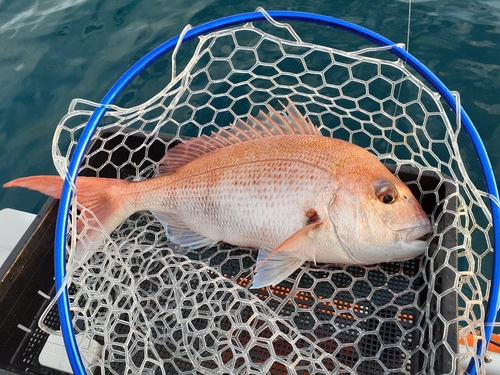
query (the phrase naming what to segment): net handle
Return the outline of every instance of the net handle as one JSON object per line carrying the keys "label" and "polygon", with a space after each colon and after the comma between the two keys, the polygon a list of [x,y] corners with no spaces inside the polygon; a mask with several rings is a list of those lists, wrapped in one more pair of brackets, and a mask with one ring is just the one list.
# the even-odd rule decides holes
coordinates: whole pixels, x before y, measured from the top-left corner
{"label": "net handle", "polygon": [[[66,237],[69,211],[72,197],[71,186],[75,183],[80,165],[87,150],[91,139],[107,108],[136,76],[160,57],[174,49],[180,38],[179,34],[154,49],[142,58],[123,74],[103,98],[99,106],[92,114],[79,139],[70,162],[61,195],[56,224],[54,251],[56,289],[62,291],[57,301],[62,333],[66,349],[74,374],[85,375],[86,370],[79,352],[71,320],[70,307],[67,288],[64,281],[66,276]],[[312,13],[288,11],[264,11],[259,9],[259,11],[235,15],[215,20],[193,28],[185,33],[182,42],[188,41],[204,34],[235,25],[258,21],[266,21],[267,16],[280,21],[300,21],[340,29],[354,34],[380,46],[388,47],[389,51],[409,65],[430,83],[433,88],[438,92],[453,111],[457,114],[457,103],[455,97],[434,74],[414,57],[402,48],[388,39],[368,29],[346,21],[327,16]],[[500,282],[495,282],[500,276],[500,241],[494,241],[494,254],[491,284],[485,319],[485,342],[479,345],[477,356],[483,356],[492,333],[500,298]],[[462,125],[471,140],[480,162],[488,193],[498,199],[498,191],[492,167],[483,143],[477,131],[463,108],[458,106]],[[494,233],[494,239],[500,238],[500,208],[492,203],[491,208]],[[477,374],[476,363],[473,357],[466,372],[472,375]]]}

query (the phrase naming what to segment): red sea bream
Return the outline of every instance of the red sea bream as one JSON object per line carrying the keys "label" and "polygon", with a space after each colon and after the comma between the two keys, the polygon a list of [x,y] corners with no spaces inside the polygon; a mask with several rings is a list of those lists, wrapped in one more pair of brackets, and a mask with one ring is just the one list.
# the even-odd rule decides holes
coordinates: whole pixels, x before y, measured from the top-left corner
{"label": "red sea bream", "polygon": [[[186,141],[170,149],[161,163],[157,177],[138,182],[101,178],[77,177],[77,198],[80,204],[93,211],[108,234],[134,212],[149,210],[162,222],[171,241],[185,247],[196,248],[210,246],[222,241],[237,246],[260,248],[252,287],[278,284],[307,261],[324,263],[363,264],[406,260],[424,253],[426,245],[420,238],[431,230],[429,219],[406,185],[394,176],[374,155],[354,144],[325,136],[291,104],[283,116],[270,106],[268,115],[262,112],[256,117],[249,116],[247,121],[238,120],[229,129]],[[21,186],[59,198],[63,181],[56,176],[35,176],[10,181],[5,187]],[[104,241],[96,234],[92,241]]]}

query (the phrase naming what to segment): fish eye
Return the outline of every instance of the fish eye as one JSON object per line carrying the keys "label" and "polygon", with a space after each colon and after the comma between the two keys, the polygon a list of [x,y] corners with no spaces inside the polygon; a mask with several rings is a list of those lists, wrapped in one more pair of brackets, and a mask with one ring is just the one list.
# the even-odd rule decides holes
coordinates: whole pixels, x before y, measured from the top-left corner
{"label": "fish eye", "polygon": [[377,191],[376,194],[379,201],[385,204],[391,204],[397,201],[399,197],[397,190],[394,186],[389,184],[384,184],[386,185],[382,185]]}
{"label": "fish eye", "polygon": [[394,200],[394,199],[393,195],[389,194],[387,194],[382,197],[382,202],[386,204],[389,204],[393,202]]}

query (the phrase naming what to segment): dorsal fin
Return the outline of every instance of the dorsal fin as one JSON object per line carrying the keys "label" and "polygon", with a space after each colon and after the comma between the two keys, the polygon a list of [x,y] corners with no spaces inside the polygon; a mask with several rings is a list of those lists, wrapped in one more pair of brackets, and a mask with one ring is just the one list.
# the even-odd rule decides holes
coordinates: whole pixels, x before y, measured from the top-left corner
{"label": "dorsal fin", "polygon": [[267,114],[262,111],[255,117],[249,115],[246,122],[239,119],[227,129],[221,129],[217,132],[212,133],[210,136],[203,135],[197,138],[193,138],[170,149],[160,163],[159,170],[159,174],[168,174],[197,158],[212,151],[236,144],[248,141],[272,136],[298,134],[309,135],[321,135],[317,127],[302,115],[293,103],[290,100],[287,108],[280,102],[287,113],[286,117],[282,115],[271,106],[267,106],[269,113]]}

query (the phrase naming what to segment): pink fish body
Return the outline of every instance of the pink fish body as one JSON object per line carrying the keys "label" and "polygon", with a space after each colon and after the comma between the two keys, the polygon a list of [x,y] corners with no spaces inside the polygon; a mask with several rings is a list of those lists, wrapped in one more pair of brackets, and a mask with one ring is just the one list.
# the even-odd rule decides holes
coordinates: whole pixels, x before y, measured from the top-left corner
{"label": "pink fish body", "polygon": [[[322,136],[316,127],[302,116],[295,106],[291,105],[286,118],[269,106],[269,116],[261,112],[256,118],[250,117],[246,123],[239,120],[227,130],[187,141],[168,151],[159,169],[160,176],[139,182],[81,177],[77,178],[77,198],[82,205],[94,211],[108,233],[134,212],[149,210],[162,222],[171,241],[185,247],[198,248],[213,245],[222,241],[236,246],[260,248],[253,287],[277,284],[291,274],[306,261],[347,264],[367,264],[410,259],[423,253],[427,243],[418,239],[431,230],[429,219],[406,185],[389,172],[374,155],[356,145],[340,140]],[[4,186],[24,186],[57,197],[63,183],[58,177],[40,176],[14,180]]]}

